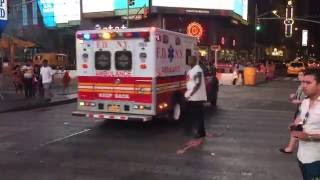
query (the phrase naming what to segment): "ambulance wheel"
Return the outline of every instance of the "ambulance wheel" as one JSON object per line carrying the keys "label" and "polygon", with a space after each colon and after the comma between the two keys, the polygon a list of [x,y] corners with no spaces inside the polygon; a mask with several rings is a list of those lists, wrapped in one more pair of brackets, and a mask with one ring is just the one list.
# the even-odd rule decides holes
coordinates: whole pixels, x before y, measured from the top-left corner
{"label": "ambulance wheel", "polygon": [[176,102],[173,107],[172,115],[172,119],[178,121],[182,119],[181,116],[182,118],[182,108],[183,106],[181,102]]}

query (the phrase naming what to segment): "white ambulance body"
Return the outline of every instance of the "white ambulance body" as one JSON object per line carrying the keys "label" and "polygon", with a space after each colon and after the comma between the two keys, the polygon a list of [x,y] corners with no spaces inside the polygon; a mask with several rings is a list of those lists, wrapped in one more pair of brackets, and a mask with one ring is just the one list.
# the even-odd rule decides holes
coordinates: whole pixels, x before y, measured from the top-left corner
{"label": "white ambulance body", "polygon": [[198,54],[197,39],[180,33],[160,29],[152,27],[143,28],[123,29],[117,31],[107,30],[92,30],[78,31],[76,34],[76,43],[78,86],[78,109],[72,115],[85,116],[91,118],[125,120],[137,120],[146,121],[151,120],[153,116],[170,115],[175,119],[179,119],[181,115],[181,110],[184,98],[183,97],[186,86],[186,72],[189,67],[186,63],[189,56]]}

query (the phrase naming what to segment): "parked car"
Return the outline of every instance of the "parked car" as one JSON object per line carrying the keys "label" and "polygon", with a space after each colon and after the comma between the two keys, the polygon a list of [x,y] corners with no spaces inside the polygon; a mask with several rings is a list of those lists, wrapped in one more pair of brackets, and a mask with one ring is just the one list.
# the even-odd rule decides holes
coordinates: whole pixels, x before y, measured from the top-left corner
{"label": "parked car", "polygon": [[287,75],[298,75],[298,73],[305,70],[305,68],[306,68],[304,63],[300,61],[295,61],[297,60],[293,61],[287,64]]}

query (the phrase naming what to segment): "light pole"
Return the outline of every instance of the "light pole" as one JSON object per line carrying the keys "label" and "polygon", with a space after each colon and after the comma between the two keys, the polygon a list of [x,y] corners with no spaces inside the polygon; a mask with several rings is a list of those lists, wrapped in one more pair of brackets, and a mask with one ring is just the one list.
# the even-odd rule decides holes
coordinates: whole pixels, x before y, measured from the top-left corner
{"label": "light pole", "polygon": [[131,0],[127,0],[127,18],[126,25],[128,29],[129,27],[129,13],[130,3],[129,5],[130,1]]}
{"label": "light pole", "polygon": [[257,31],[261,31],[260,19],[264,19],[263,16],[265,16],[271,13],[272,14],[278,17],[278,18],[281,17],[277,14],[277,10],[273,10],[269,11],[259,14],[258,13],[258,8],[256,3],[255,8],[255,13],[254,18],[255,16],[254,24],[255,28],[254,35],[254,63],[259,59],[256,59],[260,57],[258,57],[257,40]]}

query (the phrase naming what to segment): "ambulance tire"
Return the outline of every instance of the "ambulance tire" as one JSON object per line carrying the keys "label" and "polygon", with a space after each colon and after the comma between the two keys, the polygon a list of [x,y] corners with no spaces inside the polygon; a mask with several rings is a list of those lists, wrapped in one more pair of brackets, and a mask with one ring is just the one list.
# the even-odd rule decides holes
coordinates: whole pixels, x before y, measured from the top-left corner
{"label": "ambulance tire", "polygon": [[173,104],[173,109],[171,115],[170,119],[171,118],[173,120],[178,121],[182,120],[182,116],[184,112],[183,113],[185,105],[184,104],[184,100],[183,102],[182,98],[174,98],[176,99]]}

